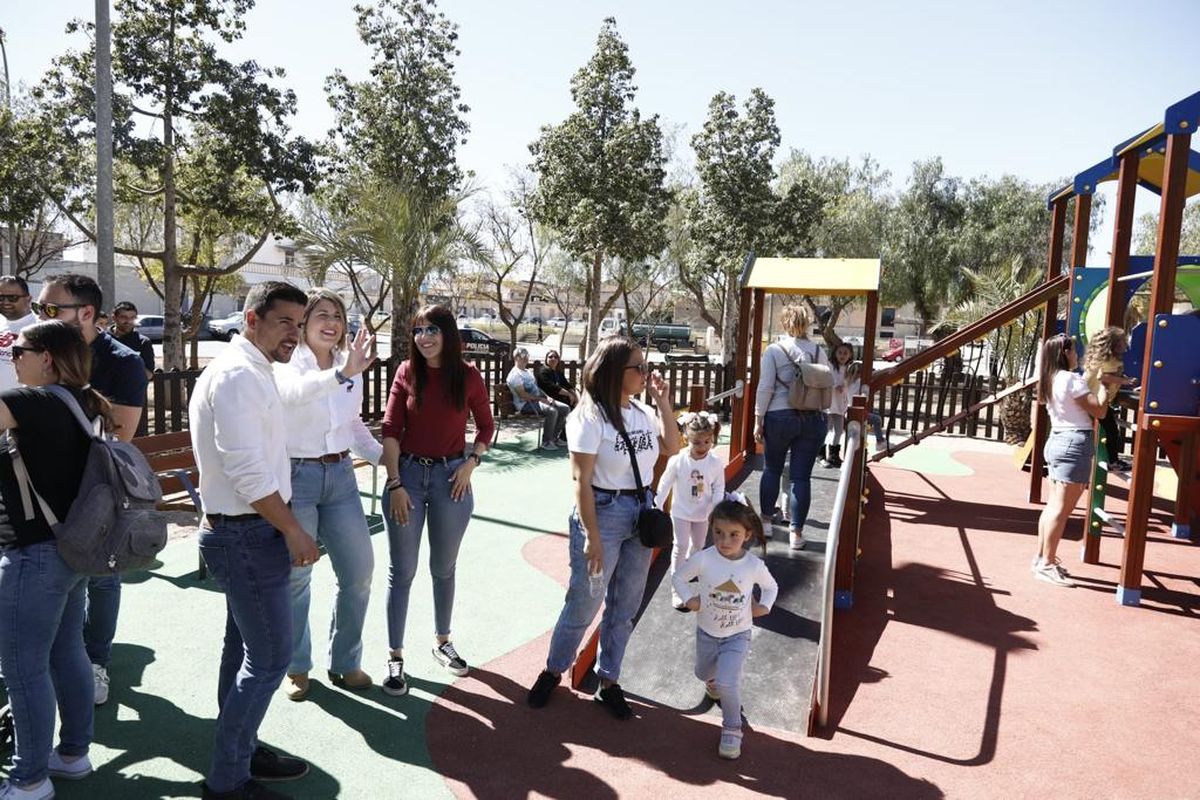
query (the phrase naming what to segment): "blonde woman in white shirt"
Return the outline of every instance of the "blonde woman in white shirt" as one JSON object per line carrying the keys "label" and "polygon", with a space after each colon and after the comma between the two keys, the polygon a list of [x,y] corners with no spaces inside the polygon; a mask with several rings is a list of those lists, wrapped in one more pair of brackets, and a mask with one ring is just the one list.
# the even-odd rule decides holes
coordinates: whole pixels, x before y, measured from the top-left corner
{"label": "blonde woman in white shirt", "polygon": [[[712,451],[716,436],[716,416],[706,412],[688,412],[680,418],[680,425],[688,447],[669,459],[659,480],[657,496],[661,504],[671,497],[671,514],[674,537],[671,568],[672,576],[687,558],[703,549],[707,538],[710,515],[713,509],[725,496],[725,462]],[[671,600],[674,607],[682,611],[685,605],[679,594],[673,591]]]}
{"label": "blonde woman in white shirt", "polygon": [[[339,295],[329,289],[310,289],[302,323],[302,341],[289,362],[274,364],[276,380],[284,410],[288,455],[291,463],[292,511],[307,533],[325,547],[338,582],[330,630],[328,678],[335,684],[360,691],[372,685],[371,677],[361,669],[362,637],[374,566],[373,551],[352,463],[352,454],[378,464],[383,448],[360,419],[363,393],[361,374],[374,360],[373,339],[364,328],[348,343],[346,306]],[[307,697],[312,659],[309,621],[311,565],[292,568],[293,650],[284,689],[291,700],[300,701]]]}
{"label": "blonde woman in white shirt", "polygon": [[[688,598],[684,606],[697,613],[695,675],[704,682],[706,695],[721,706],[723,723],[718,752],[722,758],[737,759],[741,750],[741,683],[744,662],[750,649],[753,618],[769,614],[777,596],[778,585],[762,560],[746,550],[752,539],[761,545],[765,554],[766,538],[760,517],[743,497],[732,495],[716,505],[711,516],[713,546],[693,555],[672,577],[675,592]],[[753,593],[755,584],[760,587],[760,598],[756,603]],[[699,582],[694,586],[690,583],[694,578]]]}
{"label": "blonde woman in white shirt", "polygon": [[1093,420],[1102,418],[1107,411],[1108,391],[1102,383],[1094,394],[1084,377],[1075,371],[1079,364],[1074,339],[1064,333],[1048,339],[1042,347],[1040,362],[1039,402],[1047,406],[1051,427],[1043,452],[1051,484],[1051,495],[1038,521],[1038,551],[1032,566],[1035,578],[1060,586],[1074,585],[1056,554],[1066,523],[1089,481],[1094,449]]}

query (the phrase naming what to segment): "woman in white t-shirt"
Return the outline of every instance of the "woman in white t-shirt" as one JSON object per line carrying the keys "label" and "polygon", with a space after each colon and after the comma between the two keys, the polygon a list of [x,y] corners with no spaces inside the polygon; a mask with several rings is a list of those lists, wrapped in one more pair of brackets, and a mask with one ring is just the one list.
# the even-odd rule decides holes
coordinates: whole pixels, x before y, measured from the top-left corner
{"label": "woman in white t-shirt", "polygon": [[1073,586],[1072,582],[1055,554],[1069,517],[1089,481],[1094,451],[1093,420],[1104,417],[1108,402],[1107,389],[1102,385],[1096,394],[1091,392],[1085,378],[1077,372],[1078,358],[1073,338],[1062,333],[1046,341],[1042,348],[1040,360],[1039,402],[1047,406],[1051,427],[1044,449],[1044,456],[1051,483],[1051,495],[1038,521],[1039,549],[1032,566],[1035,578],[1061,586]]}
{"label": "woman in white t-shirt", "polygon": [[[575,485],[575,508],[569,520],[570,579],[565,603],[553,633],[545,668],[527,695],[530,707],[542,708],[575,658],[584,633],[603,601],[605,608],[601,624],[597,671],[601,682],[594,699],[620,720],[633,716],[617,681],[635,616],[643,597],[652,551],[640,542],[636,524],[644,502],[649,506],[655,501],[649,488],[640,498],[629,450],[635,454],[643,488],[651,485],[658,454],[674,455],[679,449],[679,434],[665,381],[656,371],[647,379],[648,366],[642,349],[628,339],[613,337],[602,342],[583,367],[581,401],[568,418],[566,430]],[[657,409],[651,408],[634,399],[648,388]]]}

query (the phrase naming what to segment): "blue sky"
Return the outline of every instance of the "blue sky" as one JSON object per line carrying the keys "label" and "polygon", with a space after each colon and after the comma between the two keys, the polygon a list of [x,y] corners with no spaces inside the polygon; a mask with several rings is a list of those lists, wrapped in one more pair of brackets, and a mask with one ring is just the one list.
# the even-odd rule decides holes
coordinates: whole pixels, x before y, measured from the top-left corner
{"label": "blue sky", "polygon": [[[774,98],[785,151],[792,146],[820,155],[855,158],[870,152],[902,186],[913,160],[941,154],[950,173],[967,177],[1011,173],[1039,182],[1069,176],[1107,155],[1114,144],[1160,119],[1164,106],[1199,89],[1195,50],[1200,4],[1189,0],[1142,0],[1135,5],[1111,0],[908,2],[624,2],[442,0],[440,8],[460,26],[459,79],[472,130],[459,159],[487,185],[502,186],[509,166],[528,163],[527,146],[542,125],[559,121],[570,112],[569,77],[590,55],[603,16],[614,15],[637,68],[638,107],[681,129],[680,146],[701,126],[711,94],[724,89],[742,97],[759,85]],[[319,138],[332,122],[321,85],[336,67],[355,77],[366,73],[366,53],[356,38],[351,0],[260,0],[248,18],[245,38],[225,52],[285,69],[300,102],[296,131]],[[90,16],[94,0],[9,0],[0,7],[0,26],[7,30],[10,68],[15,81],[33,82],[67,43],[61,28],[71,16]],[[1093,241],[1093,252],[1103,258],[1111,236],[1108,224]],[[1140,211],[1157,208],[1149,194],[1139,204]]]}

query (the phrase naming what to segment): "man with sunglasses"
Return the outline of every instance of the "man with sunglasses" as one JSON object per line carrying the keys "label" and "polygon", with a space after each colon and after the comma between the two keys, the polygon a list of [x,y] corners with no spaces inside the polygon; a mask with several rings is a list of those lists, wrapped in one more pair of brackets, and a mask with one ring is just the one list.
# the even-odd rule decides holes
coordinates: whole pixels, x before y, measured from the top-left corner
{"label": "man with sunglasses", "polygon": [[18,384],[13,360],[12,347],[22,330],[38,321],[37,317],[31,310],[31,298],[26,281],[20,276],[0,276],[0,391],[15,388]]}
{"label": "man with sunglasses", "polygon": [[[136,432],[145,405],[147,381],[141,357],[135,352],[117,341],[107,332],[97,329],[97,320],[104,298],[95,280],[85,275],[63,273],[47,280],[32,308],[41,320],[59,320],[78,328],[91,349],[92,362],[90,378],[92,388],[104,395],[112,404],[112,414],[117,426],[115,433],[121,440],[130,441]],[[92,664],[95,683],[95,704],[100,705],[107,701],[109,692],[108,668],[120,609],[121,583],[119,575],[89,578],[87,615],[84,630],[85,645]]]}

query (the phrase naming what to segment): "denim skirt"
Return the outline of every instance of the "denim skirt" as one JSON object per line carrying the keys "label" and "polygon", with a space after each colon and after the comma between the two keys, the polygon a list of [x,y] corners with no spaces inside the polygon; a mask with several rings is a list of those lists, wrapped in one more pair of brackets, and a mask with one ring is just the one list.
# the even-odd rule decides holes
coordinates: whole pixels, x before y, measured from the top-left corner
{"label": "denim skirt", "polygon": [[1043,452],[1050,479],[1057,482],[1083,484],[1089,483],[1094,452],[1094,439],[1092,430],[1072,429],[1050,430]]}

